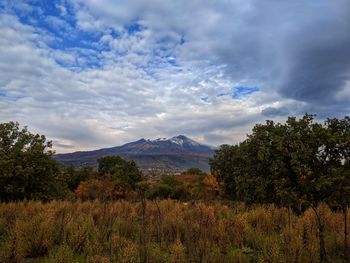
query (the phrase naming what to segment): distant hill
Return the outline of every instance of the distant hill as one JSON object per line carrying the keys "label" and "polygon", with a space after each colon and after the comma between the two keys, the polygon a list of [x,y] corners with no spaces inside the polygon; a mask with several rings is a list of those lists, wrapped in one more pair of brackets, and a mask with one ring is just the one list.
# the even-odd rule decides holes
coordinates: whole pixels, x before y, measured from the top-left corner
{"label": "distant hill", "polygon": [[97,164],[96,160],[101,157],[109,155],[118,155],[126,159],[135,161],[142,170],[156,173],[161,172],[179,172],[192,167],[200,168],[204,171],[209,171],[209,166],[208,162],[214,153],[215,148],[201,144],[183,135],[179,135],[169,139],[161,138],[154,140],[150,140],[142,139],[119,146],[90,151],[83,151],[71,153],[54,155],[56,159],[64,164],[78,166],[96,166]]}

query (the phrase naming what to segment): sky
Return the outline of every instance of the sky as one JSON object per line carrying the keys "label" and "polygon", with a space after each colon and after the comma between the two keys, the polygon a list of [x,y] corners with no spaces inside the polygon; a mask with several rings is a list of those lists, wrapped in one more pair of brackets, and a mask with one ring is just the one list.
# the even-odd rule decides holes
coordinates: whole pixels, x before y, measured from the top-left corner
{"label": "sky", "polygon": [[315,114],[320,121],[328,117],[343,117],[350,114],[350,2],[346,0],[296,0],[292,1],[270,0],[176,0],[0,0],[0,122],[17,121],[32,132],[43,134],[53,142],[55,151],[59,153],[116,146],[142,138],[172,137],[181,134],[210,145],[233,144],[243,141],[255,124],[267,120],[284,121],[289,116],[302,116],[305,112]]}

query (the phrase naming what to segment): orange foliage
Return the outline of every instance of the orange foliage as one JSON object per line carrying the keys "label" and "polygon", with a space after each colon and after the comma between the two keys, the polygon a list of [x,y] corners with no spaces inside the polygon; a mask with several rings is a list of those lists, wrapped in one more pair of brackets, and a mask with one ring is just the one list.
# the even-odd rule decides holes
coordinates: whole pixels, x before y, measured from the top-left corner
{"label": "orange foliage", "polygon": [[93,179],[83,182],[81,182],[75,192],[76,192],[77,197],[82,199],[85,200],[92,199],[111,200],[116,194],[115,187],[112,181],[111,181],[107,179]]}
{"label": "orange foliage", "polygon": [[219,185],[217,181],[216,177],[210,174],[206,176],[205,177],[203,180],[203,184],[208,187],[215,188],[213,189],[218,189],[219,187]]}
{"label": "orange foliage", "polygon": [[198,175],[190,174],[178,174],[180,175],[176,175],[176,180],[180,182],[184,182],[189,183],[197,181],[199,177]]}
{"label": "orange foliage", "polygon": [[215,176],[210,174],[208,175],[206,175],[203,180],[204,190],[205,196],[207,196],[209,198],[213,198],[217,197],[220,193],[220,187],[218,182]]}

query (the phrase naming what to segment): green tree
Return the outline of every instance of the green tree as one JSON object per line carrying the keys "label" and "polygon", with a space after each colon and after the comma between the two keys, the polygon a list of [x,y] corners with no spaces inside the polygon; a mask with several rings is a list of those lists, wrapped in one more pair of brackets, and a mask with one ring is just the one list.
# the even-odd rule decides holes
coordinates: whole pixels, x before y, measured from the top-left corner
{"label": "green tree", "polygon": [[333,154],[332,146],[329,143],[331,139],[330,134],[324,126],[318,123],[313,123],[314,116],[307,114],[298,120],[290,117],[284,126],[284,135],[276,142],[275,147],[277,154],[273,172],[279,179],[276,181],[277,195],[285,204],[293,205],[298,204],[300,209],[311,207],[314,212],[318,225],[318,229],[320,256],[320,262],[326,261],[326,255],[324,237],[324,224],[322,217],[317,209],[318,204],[326,200],[332,193],[332,182],[329,177],[330,177],[332,167],[337,164],[338,157]]}
{"label": "green tree", "polygon": [[20,129],[18,122],[0,123],[0,200],[4,201],[28,199],[40,199],[45,200],[64,196],[66,188],[63,180],[60,179],[58,171],[59,167],[58,163],[52,158],[53,152],[51,151],[52,143],[46,141],[45,135],[34,134],[30,133],[26,128]]}
{"label": "green tree", "polygon": [[211,173],[215,175],[218,181],[223,184],[225,196],[229,198],[234,200],[238,199],[237,194],[236,183],[237,175],[240,174],[240,164],[239,162],[240,156],[238,152],[241,147],[237,146],[222,145],[215,153],[213,158],[209,162],[211,169]]}
{"label": "green tree", "polygon": [[330,143],[333,151],[333,155],[338,156],[340,165],[334,168],[333,168],[331,177],[333,189],[333,194],[329,197],[327,201],[330,205],[332,207],[340,208],[343,212],[344,218],[344,257],[346,261],[350,261],[350,249],[348,243],[348,220],[347,216],[348,212],[348,207],[350,203],[350,117],[345,117],[344,119],[340,119],[335,118],[331,119],[327,119],[326,124],[328,130],[331,134],[331,138]]}
{"label": "green tree", "polygon": [[64,179],[70,191],[74,192],[78,187],[80,183],[96,177],[96,173],[93,169],[92,167],[84,167],[64,166],[62,167],[61,168],[61,172]]}
{"label": "green tree", "polygon": [[165,199],[170,197],[172,193],[173,190],[172,187],[166,184],[160,183],[156,183],[154,184],[153,184],[148,193],[147,197],[151,199],[158,198]]}
{"label": "green tree", "polygon": [[128,161],[123,159],[119,156],[106,156],[98,159],[98,171],[99,175],[104,176],[110,176],[113,181],[114,182],[121,187],[125,189],[132,190],[136,190],[136,184],[143,179],[142,175],[135,162],[133,161]]}
{"label": "green tree", "polygon": [[[270,121],[255,126],[251,135],[241,144],[234,146],[222,146],[211,161],[211,170],[223,184],[226,194],[232,198],[252,203],[274,203],[292,208],[296,211],[300,212],[309,207],[313,209],[318,225],[319,234],[320,262],[326,261],[324,238],[324,224],[317,208],[319,203],[331,200],[337,203],[346,209],[348,205],[347,193],[349,185],[347,167],[343,164],[348,161],[349,143],[350,136],[347,128],[350,127],[347,116],[344,120],[334,120],[323,125],[314,122],[314,115],[305,114],[302,118],[289,117],[285,124],[276,123]],[[334,188],[343,193],[338,196],[334,194]]]}
{"label": "green tree", "polygon": [[184,200],[188,198],[189,194],[188,190],[184,182],[178,180],[175,175],[162,175],[159,182],[152,184],[148,192],[148,197],[153,199],[156,198],[170,198],[180,200]]}

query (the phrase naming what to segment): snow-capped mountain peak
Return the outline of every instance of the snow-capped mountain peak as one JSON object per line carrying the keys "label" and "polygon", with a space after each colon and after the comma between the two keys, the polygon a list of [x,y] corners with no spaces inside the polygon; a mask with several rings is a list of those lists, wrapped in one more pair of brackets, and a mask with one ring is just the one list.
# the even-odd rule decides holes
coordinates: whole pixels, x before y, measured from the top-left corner
{"label": "snow-capped mountain peak", "polygon": [[171,142],[179,145],[183,145],[184,141],[183,139],[176,137],[174,137],[168,140]]}
{"label": "snow-capped mountain peak", "polygon": [[209,146],[201,144],[183,135],[179,135],[173,137],[169,139],[165,138],[158,138],[154,140],[151,139],[141,140],[134,142],[121,146],[121,148],[124,152],[126,150],[129,152],[155,153],[159,153],[172,152],[170,153],[179,152],[195,152],[199,153],[208,152],[212,152],[213,148]]}
{"label": "snow-capped mountain peak", "polygon": [[159,138],[154,141],[166,141],[168,139],[166,138]]}
{"label": "snow-capped mountain peak", "polygon": [[184,144],[192,146],[199,146],[200,144],[193,140],[183,135],[178,135],[180,136],[171,137],[173,138],[169,139],[170,142],[183,146]]}
{"label": "snow-capped mountain peak", "polygon": [[85,152],[79,152],[67,154],[62,154],[56,155],[56,158],[64,163],[75,164],[90,163],[88,164],[96,165],[96,159],[108,155],[119,155],[129,159],[135,160],[143,169],[147,169],[151,167],[160,165],[175,170],[179,169],[179,167],[186,169],[192,167],[198,167],[205,170],[209,170],[208,161],[214,154],[214,148],[206,145],[201,144],[183,135],[179,135],[169,139],[165,138],[159,138],[154,140],[148,139],[142,139],[118,146]]}

